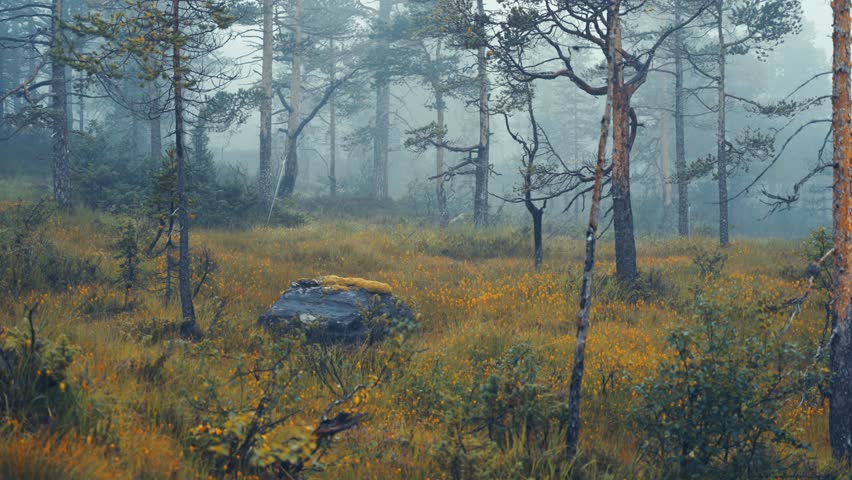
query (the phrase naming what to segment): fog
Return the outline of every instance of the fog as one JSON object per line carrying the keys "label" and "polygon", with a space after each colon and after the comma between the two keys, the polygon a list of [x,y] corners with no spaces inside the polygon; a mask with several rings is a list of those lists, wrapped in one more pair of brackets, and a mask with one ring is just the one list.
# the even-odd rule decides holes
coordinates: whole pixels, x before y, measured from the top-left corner
{"label": "fog", "polygon": [[[414,205],[418,215],[435,216],[435,145],[415,147],[415,131],[435,121],[435,100],[420,58],[408,58],[415,42],[432,49],[440,42],[455,71],[440,73],[476,81],[476,50],[459,45],[449,28],[441,34],[418,32],[416,13],[426,5],[392,4],[390,27],[409,31],[384,33],[388,66],[377,65],[375,45],[382,33],[373,15],[379,6],[347,2],[306,2],[303,23],[301,119],[322,101],[328,38],[337,38],[340,57],[334,61],[341,76],[348,67],[358,71],[333,94],[346,111],[336,121],[336,179],[344,196],[370,197],[375,175],[376,71],[391,67],[387,137],[388,198]],[[780,101],[799,102],[829,94],[829,76],[815,76],[828,70],[830,55],[830,8],[825,0],[804,0],[799,28],[727,59],[727,128],[729,140],[745,132],[762,132],[772,149],[733,167],[728,180],[732,234],[750,236],[800,236],[829,221],[828,178],[824,170],[804,183],[795,201],[779,205],[776,196],[790,196],[796,182],[818,164],[828,124],[807,122],[828,117],[829,105],[823,98],[787,117],[756,112],[755,105],[767,107]],[[105,54],[103,36],[80,33],[93,12],[120,13],[121,4],[67,1],[65,44],[71,153],[79,165],[92,156],[82,144],[95,139],[105,145],[131,145],[137,157],[144,158],[152,114],[160,117],[164,154],[174,142],[173,95],[166,71],[156,83],[160,110],[146,112],[144,93],[151,80],[136,72],[147,60],[125,53],[96,65],[83,61]],[[519,171],[524,155],[519,143],[513,140],[497,107],[506,78],[533,86],[533,105],[554,157],[575,168],[593,160],[604,97],[587,95],[570,78],[535,79],[509,72],[510,51],[489,51],[489,116],[490,212],[505,223],[526,224],[527,216],[518,193],[524,189]],[[638,234],[670,235],[677,232],[676,141],[671,53],[658,52],[632,101],[638,123],[630,166],[632,205]],[[4,153],[1,161],[7,174],[49,175],[49,148],[39,130],[52,120],[37,117],[50,112],[49,61],[37,66],[38,57],[48,55],[43,44],[16,41],[15,36],[42,35],[49,22],[40,17],[24,19],[5,12],[2,70]],[[200,69],[188,94],[187,131],[192,131],[206,99],[216,93],[255,95],[261,90],[261,51],[260,4],[239,4],[227,29],[214,32],[206,54],[194,52],[187,62]],[[237,169],[247,178],[258,175],[261,124],[257,98],[230,104],[242,118],[206,128],[206,150],[220,172]],[[289,5],[275,4],[273,78],[271,157],[275,175],[283,171],[289,116],[283,102],[290,95],[295,11]],[[717,117],[713,103],[713,81],[696,69],[716,67],[706,61],[703,67],[688,64],[685,73],[685,161],[691,165],[717,154]],[[294,190],[299,199],[329,195],[329,107],[324,104],[296,138],[299,171]],[[460,85],[448,87],[445,116],[446,145],[474,145],[480,125],[476,88]],[[718,183],[709,170],[689,181],[689,220],[694,232],[711,235],[718,228]],[[578,222],[589,196],[573,197],[574,190],[552,197],[544,222],[549,230],[558,231]],[[664,2],[626,19],[628,45],[633,33],[660,34],[670,22]],[[473,176],[445,176],[451,219],[470,211]],[[704,13],[681,29],[698,50],[712,48],[714,36]],[[586,45],[573,53],[581,77],[601,66],[601,52]],[[483,5],[494,23],[488,26],[490,36],[505,26],[505,5],[494,2]],[[523,110],[508,110],[509,125],[517,132],[531,132]],[[548,47],[539,40],[528,45],[530,57],[548,58]],[[446,149],[445,169],[464,160],[466,153]],[[331,12],[342,13],[336,27],[350,30],[326,34]],[[725,25],[730,36],[742,35],[746,26]],[[638,37],[637,52],[648,48],[648,42]]]}

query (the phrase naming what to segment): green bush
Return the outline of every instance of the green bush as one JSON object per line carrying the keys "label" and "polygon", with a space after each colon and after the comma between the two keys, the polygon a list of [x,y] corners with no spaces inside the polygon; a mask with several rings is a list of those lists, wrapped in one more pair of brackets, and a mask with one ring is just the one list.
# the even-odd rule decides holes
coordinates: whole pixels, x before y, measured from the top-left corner
{"label": "green bush", "polygon": [[66,336],[61,335],[53,339],[39,337],[34,326],[35,308],[28,310],[25,328],[9,327],[0,328],[0,395],[2,416],[23,423],[27,426],[34,426],[58,417],[72,404],[69,386],[66,382],[66,372],[78,349],[72,345]]}
{"label": "green bush", "polygon": [[601,303],[607,303],[615,301],[630,303],[635,303],[641,300],[647,303],[671,300],[677,296],[678,289],[666,280],[662,270],[655,268],[651,268],[645,271],[641,271],[636,281],[632,283],[626,283],[619,280],[614,272],[597,275],[593,278],[593,290]]}
{"label": "green bush", "polygon": [[701,277],[715,277],[719,276],[727,260],[727,256],[718,250],[713,252],[697,248],[696,249],[693,254],[692,260],[694,265],[698,268],[698,272]]}
{"label": "green bush", "polygon": [[89,260],[76,258],[59,251],[50,240],[47,229],[53,211],[48,202],[43,200],[35,203],[23,202],[16,203],[10,208],[0,211],[0,290],[14,296],[30,290],[45,291],[63,290],[70,286],[94,281],[97,277],[97,266]]}
{"label": "green bush", "polygon": [[514,230],[498,230],[480,231],[466,227],[449,229],[439,237],[419,240],[418,250],[436,256],[443,256],[458,260],[476,260],[525,256],[530,255],[529,236]]}
{"label": "green bush", "polygon": [[725,304],[705,302],[699,295],[693,307],[695,326],[672,331],[669,337],[669,344],[673,354],[659,366],[655,377],[647,379],[635,388],[640,400],[632,415],[643,438],[641,449],[653,463],[672,478],[769,478],[780,474],[791,466],[783,451],[797,450],[804,447],[779,418],[783,405],[802,392],[802,356],[795,345],[771,334],[772,325],[767,317],[757,311],[736,310],[736,297]]}
{"label": "green bush", "polygon": [[[564,438],[565,401],[538,381],[538,374],[542,366],[541,359],[528,343],[519,343],[508,348],[499,360],[494,361],[489,375],[484,378],[475,378],[471,386],[455,385],[440,393],[443,410],[439,415],[445,428],[442,436],[431,449],[433,460],[454,479],[499,478],[540,478],[548,472],[561,471],[566,475],[571,468],[566,463]],[[497,462],[500,453],[513,460],[506,462]]]}
{"label": "green bush", "polygon": [[[411,321],[388,321],[389,334],[385,340],[372,345],[337,347],[326,345],[306,345],[299,336],[274,335],[259,344],[257,351],[241,355],[229,378],[218,378],[212,375],[200,375],[202,393],[188,402],[197,413],[197,425],[192,431],[191,443],[220,476],[237,472],[262,478],[294,478],[304,469],[313,468],[312,461],[320,458],[323,450],[332,447],[332,437],[353,427],[368,418],[362,411],[371,397],[398,369],[403,367],[413,353],[409,340],[415,326]],[[329,395],[329,400],[318,421],[305,418],[303,397],[309,376],[319,383]],[[215,359],[221,355],[219,346],[207,339],[191,347],[194,353]]]}

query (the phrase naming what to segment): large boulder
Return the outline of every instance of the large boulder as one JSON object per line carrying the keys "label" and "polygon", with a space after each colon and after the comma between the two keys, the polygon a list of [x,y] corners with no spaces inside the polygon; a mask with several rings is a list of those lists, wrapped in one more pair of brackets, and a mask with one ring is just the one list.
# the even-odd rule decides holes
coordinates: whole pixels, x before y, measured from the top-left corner
{"label": "large boulder", "polygon": [[302,279],[292,283],[289,289],[284,292],[268,311],[259,317],[259,324],[279,332],[303,331],[309,342],[324,343],[357,343],[369,338],[377,340],[384,336],[388,319],[414,319],[411,310],[391,293],[390,286],[384,283],[362,279],[333,276],[324,276],[313,279]]}

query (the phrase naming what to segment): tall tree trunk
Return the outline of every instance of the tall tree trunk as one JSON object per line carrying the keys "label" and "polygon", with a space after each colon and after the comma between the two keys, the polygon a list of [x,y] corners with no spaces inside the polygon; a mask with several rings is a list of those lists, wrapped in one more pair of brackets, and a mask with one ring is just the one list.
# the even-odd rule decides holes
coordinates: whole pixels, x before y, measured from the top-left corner
{"label": "tall tree trunk", "polygon": [[717,137],[717,169],[719,200],[719,239],[721,247],[726,247],[729,243],[728,201],[727,180],[727,158],[726,135],[726,50],[723,23],[723,0],[719,0],[717,4],[717,31],[719,43],[718,66],[718,114]]}
{"label": "tall tree trunk", "polygon": [[[449,214],[445,189],[444,166],[444,160],[445,150],[443,146],[444,136],[440,133],[437,138],[437,145],[435,150],[436,160],[436,199],[440,225],[445,228],[449,223]],[[436,81],[433,85],[436,107],[436,125],[441,133],[445,127],[445,115],[446,105],[442,88]]]}
{"label": "tall tree trunk", "polygon": [[[187,170],[184,144],[183,79],[180,42],[174,42],[172,55],[175,123],[175,144],[178,208],[178,221],[180,225],[180,233],[178,259],[178,286],[183,322],[180,328],[180,335],[185,338],[196,338],[198,333],[191,290],[191,273],[189,245],[190,223],[188,192]],[[180,15],[180,0],[172,0],[173,34],[176,38],[180,38],[181,34]]]}
{"label": "tall tree trunk", "polygon": [[[672,202],[672,190],[670,181],[671,171],[671,167],[669,143],[669,112],[661,109],[659,122],[660,130],[660,152],[661,156],[660,175],[660,187],[662,195],[661,199],[662,203],[662,211],[661,222],[664,228],[669,224]],[[665,95],[667,82],[661,82],[661,86]]]}
{"label": "tall tree trunk", "polygon": [[833,456],[838,460],[849,461],[852,457],[852,327],[852,310],[850,306],[852,299],[852,142],[852,120],[850,116],[850,70],[852,66],[852,56],[850,52],[850,39],[852,27],[850,16],[851,0],[833,0],[833,80],[832,111],[834,180],[833,185],[833,209],[835,270],[833,290],[833,328],[831,338],[829,420],[830,442]]}
{"label": "tall tree trunk", "polygon": [[[688,181],[686,177],[685,136],[684,120],[685,114],[685,101],[683,55],[683,36],[682,29],[678,29],[674,34],[675,76],[675,142],[676,146],[675,153],[675,166],[678,190],[678,232],[680,236],[689,236],[689,214]],[[681,25],[681,0],[675,0],[675,25]]]}
{"label": "tall tree trunk", "polygon": [[[335,93],[333,93],[329,99],[329,188],[329,193],[332,198],[336,197],[337,193],[336,164],[336,152],[337,148],[336,129],[337,118],[336,117],[336,110]],[[336,82],[336,65],[337,61],[334,38],[329,41],[329,47],[331,51],[331,60],[329,72],[329,84],[332,85]]]}
{"label": "tall tree trunk", "polygon": [[[7,86],[6,76],[8,75],[7,62],[7,58],[8,54],[4,54],[4,56],[0,58],[0,94],[5,94],[7,90],[6,84]],[[7,98],[0,99],[0,127],[1,129],[5,121],[6,111],[6,106]],[[0,35],[5,36],[5,29],[0,24]]]}
{"label": "tall tree trunk", "polygon": [[487,70],[487,47],[484,40],[485,32],[485,18],[484,0],[477,0],[477,34],[479,38],[480,45],[477,52],[477,80],[479,87],[479,140],[475,170],[474,211],[474,225],[478,228],[486,227],[489,222],[489,201],[488,185],[490,170],[489,152],[490,148],[489,107],[489,80]]}
{"label": "tall tree trunk", "polygon": [[86,86],[84,78],[79,78],[79,85],[77,89],[78,97],[78,131],[84,134],[85,130],[85,100]]}
{"label": "tall tree trunk", "polygon": [[[376,97],[375,128],[373,142],[373,197],[382,201],[388,198],[388,168],[389,146],[390,114],[390,74],[386,67],[381,67],[376,74]],[[389,24],[391,17],[392,0],[379,0],[379,21],[384,25]],[[381,37],[379,48],[387,53],[388,41]]]}
{"label": "tall tree trunk", "polygon": [[[606,106],[602,117],[595,173],[586,239],[585,259],[580,296],[579,310],[577,316],[577,332],[574,359],[569,387],[568,422],[566,436],[566,450],[569,461],[576,455],[581,425],[580,414],[580,404],[582,396],[582,382],[584,374],[586,341],[588,334],[591,305],[591,289],[594,270],[599,208],[607,143],[611,118],[611,114],[614,110],[613,98],[616,81],[616,72],[615,63],[611,59],[608,63],[608,72]],[[618,0],[609,9],[608,29],[610,37],[609,48],[610,57],[615,55],[614,39],[615,27],[618,22]]]}
{"label": "tall tree trunk", "polygon": [[[167,306],[171,304],[173,293],[173,280],[172,282],[174,265],[173,252],[174,249],[173,238],[175,223],[174,215],[170,214],[165,249],[165,253],[166,257],[165,262],[165,272],[164,301]],[[174,205],[172,201],[170,204],[170,212],[174,211]]]}
{"label": "tall tree trunk", "polygon": [[260,204],[264,211],[269,211],[274,193],[275,181],[272,165],[272,113],[273,87],[272,68],[273,38],[274,34],[273,27],[273,0],[263,0],[262,7],[262,55],[261,76],[262,94],[260,104],[260,114],[258,186],[261,200]]}
{"label": "tall tree trunk", "polygon": [[[60,208],[66,209],[70,207],[71,201],[71,189],[68,144],[68,132],[69,128],[67,104],[67,93],[66,68],[59,58],[54,57],[51,62],[52,108],[52,131],[53,189],[54,198]],[[53,49],[62,48],[61,31],[61,24],[64,10],[62,0],[53,0],[52,8],[51,27],[52,45]]]}
{"label": "tall tree trunk", "polygon": [[[613,206],[613,221],[615,242],[616,272],[619,280],[627,284],[632,284],[638,276],[630,189],[631,110],[630,99],[632,93],[624,82],[622,55],[622,35],[619,15],[614,11],[611,23],[611,36],[614,48],[610,62],[614,63],[614,78],[612,88],[612,126],[613,134],[611,187]],[[615,2],[617,10],[620,1]]]}
{"label": "tall tree trunk", "polygon": [[526,159],[526,166],[523,177],[523,185],[524,203],[533,220],[533,247],[534,269],[539,269],[543,261],[543,249],[542,228],[543,216],[547,203],[546,199],[540,208],[536,206],[533,196],[533,183],[536,170],[535,162],[540,143],[539,138],[539,127],[535,114],[531,89],[527,86],[524,93],[527,111],[532,132],[532,140],[524,147]]}
{"label": "tall tree trunk", "polygon": [[159,91],[156,82],[151,82],[148,86],[148,92],[149,114],[148,122],[149,132],[149,154],[152,168],[158,168],[163,155],[161,115],[159,101]]}
{"label": "tall tree trunk", "polygon": [[336,197],[337,193],[336,164],[336,111],[336,107],[334,98],[329,99],[329,141],[330,145],[329,158],[329,193],[332,198]]}
{"label": "tall tree trunk", "polygon": [[300,118],[301,88],[302,46],[303,40],[301,23],[302,19],[303,0],[295,0],[295,10],[291,29],[293,33],[294,43],[292,55],[290,87],[290,110],[288,120],[288,125],[286,149],[286,154],[283,177],[282,192],[284,196],[291,196],[295,189],[295,185],[298,174],[298,142]]}
{"label": "tall tree trunk", "polygon": [[533,245],[534,267],[537,271],[541,266],[543,262],[543,244],[542,229],[544,209],[536,207],[533,202],[528,200],[526,203],[526,207],[532,218],[533,224]]}

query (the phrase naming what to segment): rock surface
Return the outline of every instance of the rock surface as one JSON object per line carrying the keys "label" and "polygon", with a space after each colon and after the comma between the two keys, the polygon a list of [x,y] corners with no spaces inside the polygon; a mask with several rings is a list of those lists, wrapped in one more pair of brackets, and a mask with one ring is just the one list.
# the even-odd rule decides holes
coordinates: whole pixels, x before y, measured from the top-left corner
{"label": "rock surface", "polygon": [[260,316],[259,323],[274,330],[285,332],[303,330],[309,342],[324,343],[358,343],[368,338],[379,339],[384,335],[383,322],[374,320],[384,317],[388,319],[413,318],[411,310],[391,294],[391,289],[387,284],[356,278],[326,276],[313,279],[302,279],[292,283],[267,312]]}

